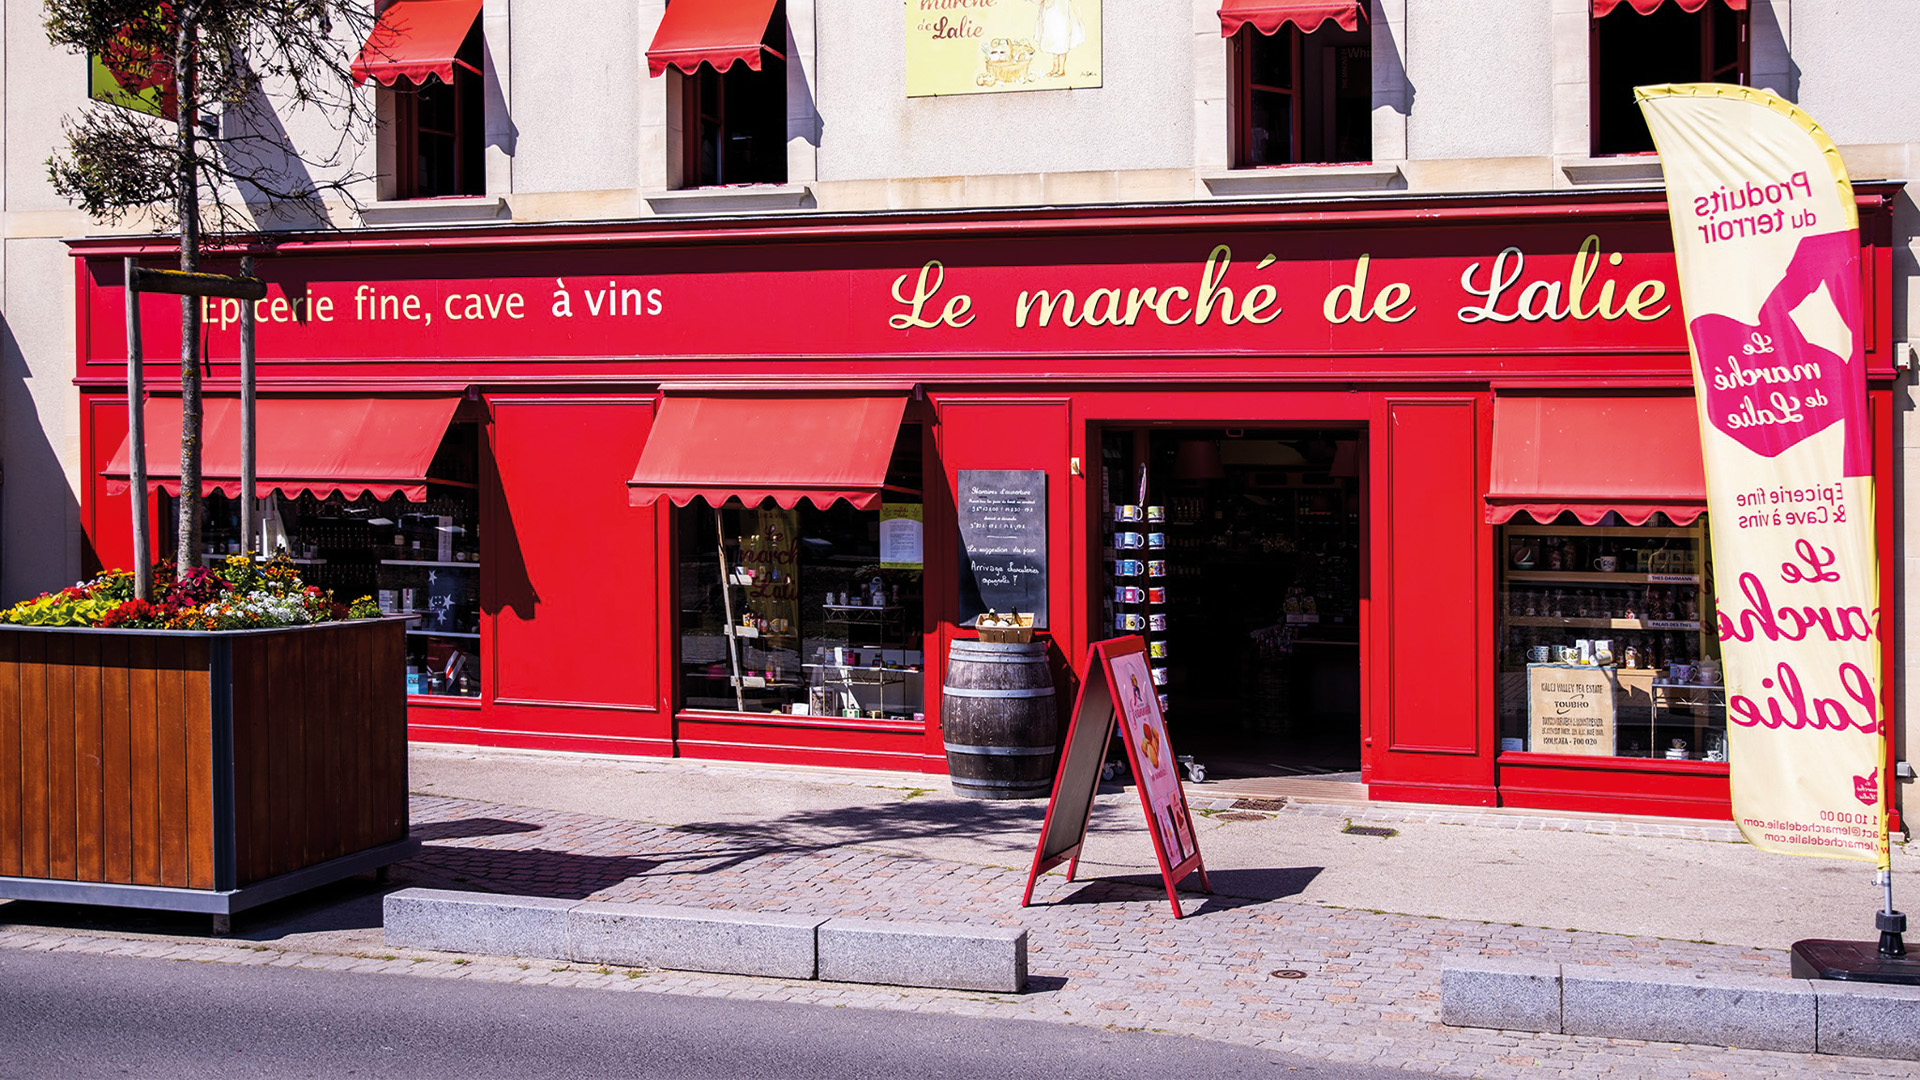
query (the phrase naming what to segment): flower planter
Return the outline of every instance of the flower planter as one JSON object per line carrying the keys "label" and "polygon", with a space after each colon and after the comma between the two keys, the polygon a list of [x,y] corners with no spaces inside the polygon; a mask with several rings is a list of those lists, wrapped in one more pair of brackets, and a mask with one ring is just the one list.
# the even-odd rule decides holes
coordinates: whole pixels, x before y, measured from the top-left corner
{"label": "flower planter", "polygon": [[277,629],[197,632],[0,626],[0,897],[208,913],[221,929],[232,913],[409,857],[419,845],[408,837],[403,619],[365,619]]}

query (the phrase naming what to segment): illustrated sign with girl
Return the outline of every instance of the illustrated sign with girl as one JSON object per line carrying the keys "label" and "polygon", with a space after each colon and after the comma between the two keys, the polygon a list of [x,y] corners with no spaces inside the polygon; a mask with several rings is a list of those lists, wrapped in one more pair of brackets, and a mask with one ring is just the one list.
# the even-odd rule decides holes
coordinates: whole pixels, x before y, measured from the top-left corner
{"label": "illustrated sign with girl", "polygon": [[908,97],[1099,87],[1101,83],[1101,0],[906,0],[906,81]]}

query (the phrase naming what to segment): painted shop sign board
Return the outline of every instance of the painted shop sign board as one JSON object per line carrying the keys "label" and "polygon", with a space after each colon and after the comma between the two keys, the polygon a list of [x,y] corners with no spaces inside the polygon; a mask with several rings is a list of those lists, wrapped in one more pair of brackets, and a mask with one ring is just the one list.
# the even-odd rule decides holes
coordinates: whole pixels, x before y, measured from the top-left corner
{"label": "painted shop sign board", "polygon": [[1141,800],[1165,888],[1176,918],[1183,916],[1175,886],[1197,870],[1203,890],[1211,892],[1167,729],[1151,679],[1143,638],[1129,636],[1093,643],[1088,652],[1055,783],[1021,904],[1029,905],[1038,876],[1063,862],[1068,864],[1067,881],[1073,881],[1109,741],[1117,719],[1125,755]]}
{"label": "painted shop sign board", "polygon": [[1527,665],[1529,713],[1528,750],[1540,753],[1611,756],[1615,753],[1617,679],[1613,668],[1584,665],[1531,664]]}
{"label": "painted shop sign board", "polygon": [[1101,87],[1102,26],[1101,0],[905,0],[906,92],[908,97]]}
{"label": "painted shop sign board", "polygon": [[1048,546],[1046,508],[1046,472],[1038,470],[959,470],[957,498],[961,565],[961,620],[964,624],[989,611],[1032,613],[1034,628],[1047,627]]}
{"label": "painted shop sign board", "polygon": [[[1621,221],[1356,230],[1253,229],[1084,235],[1064,240],[942,236],[755,248],[671,243],[640,235],[625,247],[518,246],[424,253],[289,246],[257,261],[269,295],[254,305],[261,363],[313,366],[458,361],[549,363],[568,358],[786,358],[906,356],[990,359],[1087,354],[1102,357],[1107,370],[1129,357],[1284,355],[1298,372],[1352,373],[1352,355],[1373,355],[1403,372],[1413,357],[1467,353],[1671,354],[1685,349],[1670,238],[1661,224]],[[120,259],[88,258],[81,290],[82,354],[94,365],[123,365],[126,352]],[[207,299],[205,305],[209,358],[216,365],[236,358],[243,300]],[[142,312],[150,352],[178,340],[178,311],[153,303]]]}

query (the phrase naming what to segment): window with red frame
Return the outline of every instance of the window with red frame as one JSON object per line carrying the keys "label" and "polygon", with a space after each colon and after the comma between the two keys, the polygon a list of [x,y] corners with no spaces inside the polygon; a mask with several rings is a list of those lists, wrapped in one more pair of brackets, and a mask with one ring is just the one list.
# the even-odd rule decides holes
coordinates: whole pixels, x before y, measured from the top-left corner
{"label": "window with red frame", "polygon": [[479,73],[481,65],[480,31],[477,19],[455,57],[452,85],[431,74],[415,86],[400,80],[390,91],[394,96],[394,198],[407,199],[484,194],[485,190],[483,80]]}
{"label": "window with red frame", "polygon": [[1678,0],[1668,0],[1643,15],[1632,3],[1616,1],[1610,8],[1600,0],[1591,21],[1592,152],[1595,156],[1652,152],[1652,138],[1633,97],[1634,86],[1670,83],[1714,82],[1747,85],[1750,77],[1749,21],[1747,10],[1736,10],[1724,0],[1708,0],[1694,11],[1686,11]]}
{"label": "window with red frame", "polygon": [[1371,160],[1371,37],[1365,25],[1348,32],[1329,20],[1312,33],[1302,33],[1291,21],[1272,34],[1264,34],[1251,24],[1241,27],[1230,39],[1234,100],[1234,159],[1236,167],[1313,163],[1362,162]]}
{"label": "window with red frame", "polygon": [[785,182],[787,176],[785,27],[784,4],[778,4],[768,24],[758,72],[738,60],[722,73],[709,64],[701,64],[695,75],[675,74],[681,79],[684,116],[683,187]]}

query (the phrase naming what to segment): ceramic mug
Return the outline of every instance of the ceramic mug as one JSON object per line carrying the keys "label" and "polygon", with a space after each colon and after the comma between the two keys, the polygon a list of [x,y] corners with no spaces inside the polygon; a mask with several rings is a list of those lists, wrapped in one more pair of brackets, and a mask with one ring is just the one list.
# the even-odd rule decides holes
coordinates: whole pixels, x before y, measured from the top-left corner
{"label": "ceramic mug", "polygon": [[1692,682],[1694,675],[1694,667],[1690,664],[1676,661],[1668,664],[1669,682],[1677,684],[1686,684]]}
{"label": "ceramic mug", "polygon": [[1557,646],[1557,660],[1563,664],[1573,664],[1578,662],[1578,653],[1576,647],[1569,645]]}
{"label": "ceramic mug", "polygon": [[1618,557],[1614,555],[1601,555],[1592,562],[1595,569],[1602,572],[1614,572],[1618,570],[1619,562]]}
{"label": "ceramic mug", "polygon": [[1702,659],[1696,666],[1699,680],[1703,685],[1714,686],[1720,684],[1721,666],[1718,661],[1710,659]]}
{"label": "ceramic mug", "polygon": [[1548,663],[1552,653],[1551,647],[1544,645],[1536,645],[1529,648],[1527,655],[1530,663]]}

